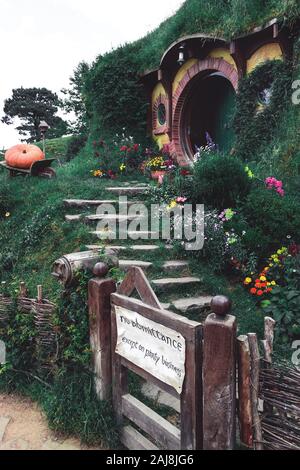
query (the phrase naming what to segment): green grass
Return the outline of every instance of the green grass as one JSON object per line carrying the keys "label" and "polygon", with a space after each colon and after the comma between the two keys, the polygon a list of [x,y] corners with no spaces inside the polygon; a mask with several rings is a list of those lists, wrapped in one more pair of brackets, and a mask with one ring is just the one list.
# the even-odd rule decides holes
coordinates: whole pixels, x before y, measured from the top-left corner
{"label": "green grass", "polygon": [[[63,161],[64,160],[68,145],[72,139],[72,136],[66,136],[68,137],[64,137],[53,139],[45,139],[46,158],[55,158],[59,161]],[[37,145],[41,148],[43,147],[42,142],[37,143]]]}
{"label": "green grass", "polygon": [[[0,199],[5,199],[6,211],[10,213],[10,217],[0,219],[0,273],[2,281],[6,280],[17,285],[20,280],[25,281],[34,294],[36,285],[41,284],[45,285],[45,293],[51,298],[56,295],[59,290],[57,283],[50,275],[53,262],[62,255],[80,250],[86,242],[90,244],[92,240],[88,232],[91,228],[82,224],[71,224],[64,221],[64,216],[68,211],[63,205],[63,200],[67,198],[80,198],[89,199],[105,197],[105,187],[111,185],[112,181],[92,178],[90,171],[97,167],[97,162],[93,156],[93,152],[88,146],[83,153],[70,163],[61,166],[53,165],[57,173],[57,178],[49,180],[40,178],[24,177],[9,178],[4,168],[0,173]],[[122,179],[117,182],[122,184]]]}

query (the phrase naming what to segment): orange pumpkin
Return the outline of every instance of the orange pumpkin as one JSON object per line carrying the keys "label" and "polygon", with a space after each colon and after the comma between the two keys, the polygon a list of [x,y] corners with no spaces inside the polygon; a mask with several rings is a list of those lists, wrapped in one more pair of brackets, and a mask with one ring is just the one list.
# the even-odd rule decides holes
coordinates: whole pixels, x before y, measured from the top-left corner
{"label": "orange pumpkin", "polygon": [[30,169],[33,163],[37,161],[44,160],[45,156],[41,149],[35,145],[25,144],[20,144],[13,147],[6,151],[5,156],[5,160],[8,166],[15,168],[24,169]]}

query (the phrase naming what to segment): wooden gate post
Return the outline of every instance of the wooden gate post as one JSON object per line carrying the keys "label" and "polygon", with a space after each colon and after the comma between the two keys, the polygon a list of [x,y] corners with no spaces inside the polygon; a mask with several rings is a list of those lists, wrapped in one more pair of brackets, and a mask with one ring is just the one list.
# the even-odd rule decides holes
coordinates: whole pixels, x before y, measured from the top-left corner
{"label": "wooden gate post", "polygon": [[235,317],[229,314],[231,308],[231,304],[230,300],[222,296],[213,298],[211,306],[214,313],[208,316],[204,324],[203,353],[203,424],[204,446],[204,450],[229,450],[233,449],[235,445],[236,421],[236,354],[235,350],[236,340],[236,321]]}
{"label": "wooden gate post", "polygon": [[[116,291],[116,284],[114,280],[110,279],[106,279],[94,278],[89,281],[88,290],[88,300],[90,324],[90,342],[93,355],[93,363],[95,375],[95,383],[97,396],[102,400],[107,400],[111,398],[112,390],[112,376],[111,353],[111,306],[110,304],[111,294]],[[94,273],[97,274],[101,272],[95,268]]]}

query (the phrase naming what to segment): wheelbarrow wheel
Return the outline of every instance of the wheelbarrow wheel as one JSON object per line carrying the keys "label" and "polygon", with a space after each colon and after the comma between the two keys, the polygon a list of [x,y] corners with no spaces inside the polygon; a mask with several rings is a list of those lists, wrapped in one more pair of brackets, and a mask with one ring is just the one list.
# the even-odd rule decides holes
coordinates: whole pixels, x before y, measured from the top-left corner
{"label": "wheelbarrow wheel", "polygon": [[50,167],[45,167],[39,174],[40,177],[43,177],[51,179],[56,177],[56,173],[54,169]]}

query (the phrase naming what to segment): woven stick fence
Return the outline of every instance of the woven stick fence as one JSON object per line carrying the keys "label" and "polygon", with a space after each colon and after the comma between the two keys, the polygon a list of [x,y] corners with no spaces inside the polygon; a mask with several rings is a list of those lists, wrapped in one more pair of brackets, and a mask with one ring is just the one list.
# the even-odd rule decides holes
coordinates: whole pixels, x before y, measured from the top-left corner
{"label": "woven stick fence", "polygon": [[[14,306],[19,313],[26,314],[33,314],[36,331],[36,345],[37,357],[41,367],[44,368],[50,368],[54,361],[54,357],[57,347],[57,340],[55,330],[54,332],[53,317],[56,309],[56,305],[43,298],[42,286],[37,286],[37,298],[33,299],[28,297],[27,289],[24,283],[20,283],[20,295],[15,301],[7,295],[0,294],[0,328],[5,329],[9,324],[10,315],[14,315]],[[2,283],[2,288],[5,288],[4,283]]]}
{"label": "woven stick fence", "polygon": [[275,322],[272,318],[266,316],[265,321],[264,341],[259,342],[255,333],[238,337],[238,359],[239,409],[240,435],[241,441],[245,446],[259,450],[300,450],[300,371],[289,363],[273,363],[273,346]]}
{"label": "woven stick fence", "polygon": [[262,415],[261,423],[263,435],[264,449],[273,450],[300,450],[300,371],[295,368],[288,365],[276,366],[274,365],[270,368],[262,368],[260,374],[260,397],[264,402],[264,409],[269,411]]}

